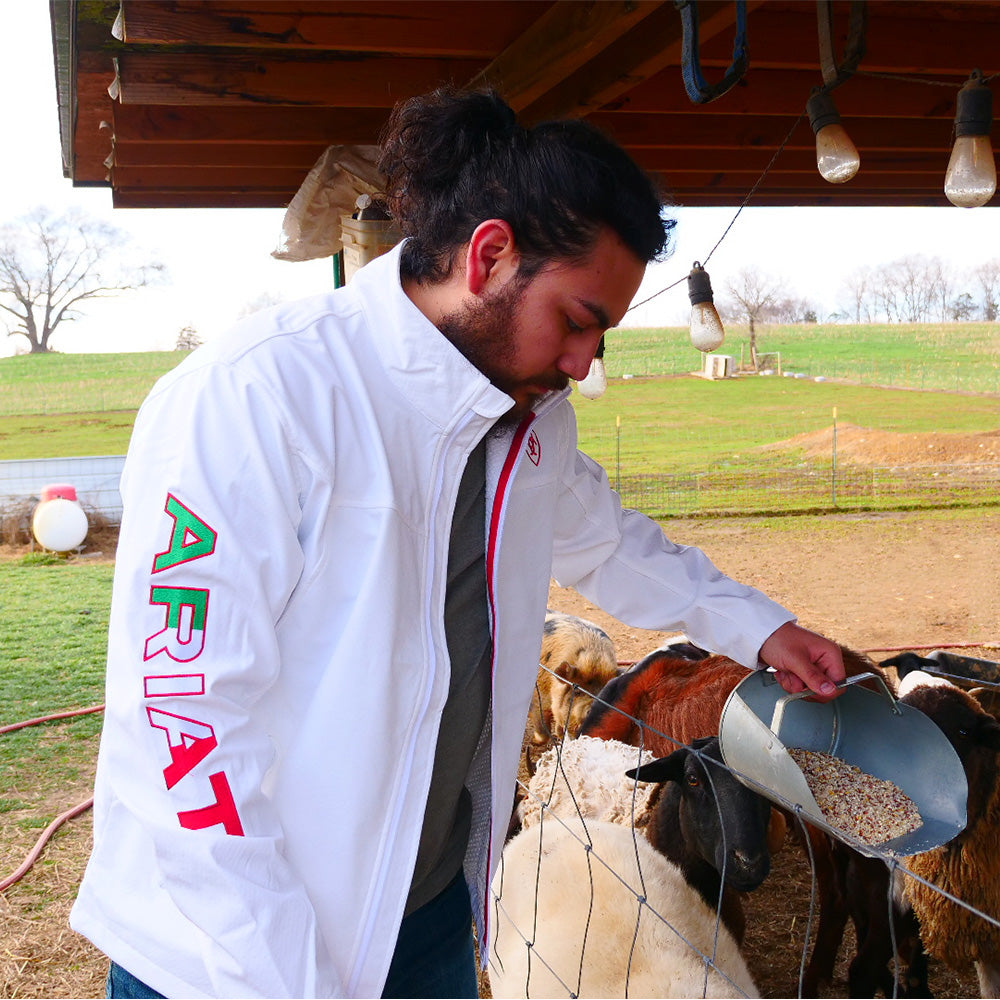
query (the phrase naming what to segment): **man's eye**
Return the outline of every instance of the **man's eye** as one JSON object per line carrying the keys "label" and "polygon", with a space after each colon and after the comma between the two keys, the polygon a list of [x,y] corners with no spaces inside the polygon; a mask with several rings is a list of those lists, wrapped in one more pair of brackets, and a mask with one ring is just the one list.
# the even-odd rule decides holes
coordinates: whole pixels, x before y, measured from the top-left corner
{"label": "man's eye", "polygon": [[566,319],[567,326],[570,332],[575,333],[579,333],[583,331],[584,327],[574,322],[568,315]]}

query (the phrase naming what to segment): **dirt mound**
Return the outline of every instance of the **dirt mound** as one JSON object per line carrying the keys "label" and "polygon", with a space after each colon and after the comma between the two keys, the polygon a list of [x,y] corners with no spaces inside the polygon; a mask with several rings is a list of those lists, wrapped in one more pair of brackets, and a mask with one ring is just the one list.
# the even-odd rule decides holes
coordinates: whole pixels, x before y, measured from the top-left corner
{"label": "dirt mound", "polygon": [[[1000,463],[1000,430],[976,433],[917,432],[905,433],[862,427],[848,423],[839,423],[837,427],[837,460],[866,465],[939,465],[953,463]],[[823,458],[831,456],[833,451],[833,426],[821,430],[800,434],[768,446],[768,450],[804,449],[810,457]]]}

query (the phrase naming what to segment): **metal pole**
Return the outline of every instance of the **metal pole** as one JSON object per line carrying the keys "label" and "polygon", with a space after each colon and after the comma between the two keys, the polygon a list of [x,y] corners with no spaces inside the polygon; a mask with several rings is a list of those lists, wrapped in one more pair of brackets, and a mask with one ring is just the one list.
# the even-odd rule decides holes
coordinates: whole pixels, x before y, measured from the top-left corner
{"label": "metal pole", "polygon": [[831,479],[832,497],[832,504],[835,508],[837,504],[836,490],[837,472],[837,407],[833,407],[833,422],[832,445],[832,475]]}
{"label": "metal pole", "polygon": [[616,490],[620,495],[621,490],[620,483],[620,450],[621,428],[621,418],[619,414],[616,417]]}

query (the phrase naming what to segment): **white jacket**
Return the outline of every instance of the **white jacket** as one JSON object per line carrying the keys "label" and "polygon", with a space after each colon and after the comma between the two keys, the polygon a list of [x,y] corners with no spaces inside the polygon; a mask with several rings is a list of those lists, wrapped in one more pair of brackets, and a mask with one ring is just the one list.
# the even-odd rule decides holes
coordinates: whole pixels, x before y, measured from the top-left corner
{"label": "white jacket", "polygon": [[487,431],[487,570],[494,639],[492,728],[472,767],[473,829],[466,870],[481,938],[488,934],[486,893],[508,823],[526,715],[534,685],[551,574],[637,628],[683,629],[699,644],[756,667],[759,645],[791,615],[758,592],[722,576],[699,550],[673,545],[653,521],[621,507],[601,468],[576,450],[575,417],[566,393],[549,395],[519,427],[489,432],[511,401],[466,361],[405,296],[398,282],[398,249],[361,270],[346,289],[252,317],[227,338],[202,348],[159,382],[139,413],[122,482],[124,505],[109,636],[107,710],[96,785],[95,846],[70,923],[127,970],[166,996],[320,997],[381,995],[410,882],[449,672],[443,623],[447,544],[458,485],[468,453]]}

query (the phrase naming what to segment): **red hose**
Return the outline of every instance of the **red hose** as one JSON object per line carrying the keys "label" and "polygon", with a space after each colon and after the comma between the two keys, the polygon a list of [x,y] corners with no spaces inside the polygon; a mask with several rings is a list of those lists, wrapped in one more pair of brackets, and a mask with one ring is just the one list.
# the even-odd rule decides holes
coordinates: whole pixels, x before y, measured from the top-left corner
{"label": "red hose", "polygon": [[0,735],[45,722],[91,714],[104,710],[105,704],[101,704],[82,709],[68,711],[31,719],[1,727],[0,726]]}
{"label": "red hose", "polygon": [[43,832],[19,868],[9,876],[0,882],[0,892],[4,891],[17,882],[28,872],[40,855],[48,841],[60,826],[92,807],[94,800],[92,796],[85,801],[67,810],[51,822]]}
{"label": "red hose", "polygon": [[[54,819],[44,830],[23,862],[14,873],[0,881],[0,893],[19,881],[28,872],[40,855],[48,842],[60,826],[91,808],[94,800],[90,798],[67,810]],[[31,719],[1,727],[0,734],[7,733],[45,722],[91,714],[104,710],[105,705],[101,704],[87,708],[68,711]]]}

